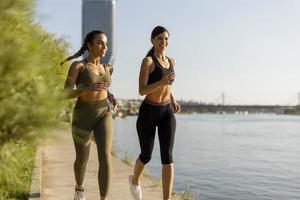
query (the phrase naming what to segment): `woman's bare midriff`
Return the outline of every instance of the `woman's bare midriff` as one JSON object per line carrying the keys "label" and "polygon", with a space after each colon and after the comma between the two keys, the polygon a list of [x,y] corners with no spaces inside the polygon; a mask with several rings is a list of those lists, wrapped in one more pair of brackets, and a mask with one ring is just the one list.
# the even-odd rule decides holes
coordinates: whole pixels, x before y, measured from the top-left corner
{"label": "woman's bare midriff", "polygon": [[87,93],[77,98],[81,101],[86,102],[91,102],[103,100],[107,98],[107,91],[90,91],[92,92],[87,92]]}
{"label": "woman's bare midriff", "polygon": [[146,98],[147,100],[157,103],[162,103],[170,100],[171,88],[171,86],[163,86],[148,94],[147,93]]}

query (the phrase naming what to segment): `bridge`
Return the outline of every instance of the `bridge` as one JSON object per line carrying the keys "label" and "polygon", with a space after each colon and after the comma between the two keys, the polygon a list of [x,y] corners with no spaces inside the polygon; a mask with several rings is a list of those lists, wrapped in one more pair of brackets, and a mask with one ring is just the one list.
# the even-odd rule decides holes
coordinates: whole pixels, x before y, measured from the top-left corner
{"label": "bridge", "polygon": [[291,110],[295,109],[296,107],[300,105],[300,93],[295,94],[283,101],[278,103],[277,105],[243,105],[238,99],[231,97],[229,99],[227,94],[225,97],[225,93],[221,93],[223,94],[210,104],[206,104],[193,102],[183,102],[185,101],[180,102],[181,108],[182,108],[182,112],[191,113],[195,112],[200,113],[270,113],[283,114],[287,113]]}
{"label": "bridge", "polygon": [[290,109],[294,108],[294,106],[290,106],[268,105],[224,105],[218,104],[220,105],[206,104],[194,104],[183,102],[180,103],[182,111],[182,112],[189,113],[194,113],[192,112],[201,113],[237,113],[235,114],[242,113],[269,113],[284,114]]}

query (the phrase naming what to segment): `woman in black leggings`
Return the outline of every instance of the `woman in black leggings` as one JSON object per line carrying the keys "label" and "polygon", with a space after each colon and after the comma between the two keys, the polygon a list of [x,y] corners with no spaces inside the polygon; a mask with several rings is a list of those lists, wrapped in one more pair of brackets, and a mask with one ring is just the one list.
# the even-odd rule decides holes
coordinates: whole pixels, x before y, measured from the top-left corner
{"label": "woman in black leggings", "polygon": [[166,56],[165,51],[168,45],[169,32],[164,27],[158,26],[153,29],[151,36],[151,41],[153,46],[144,59],[141,66],[139,78],[139,93],[146,96],[140,107],[139,114],[137,121],[137,129],[141,151],[140,155],[136,161],[133,175],[129,176],[129,180],[131,193],[134,199],[138,200],[142,199],[142,194],[140,184],[140,179],[145,165],[150,161],[153,148],[156,128],[157,126],[160,145],[160,150],[162,166],[163,199],[167,200],[171,199],[171,195],[174,177],[173,156],[173,149],[176,125],[174,114],[175,113],[180,111],[180,107],[173,96],[171,90],[172,83],[175,78],[174,70],[175,60]]}

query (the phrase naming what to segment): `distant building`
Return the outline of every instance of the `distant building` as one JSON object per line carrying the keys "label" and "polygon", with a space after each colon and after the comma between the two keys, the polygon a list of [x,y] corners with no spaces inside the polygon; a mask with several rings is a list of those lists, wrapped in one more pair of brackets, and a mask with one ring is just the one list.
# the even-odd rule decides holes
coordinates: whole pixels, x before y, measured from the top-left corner
{"label": "distant building", "polygon": [[82,0],[82,40],[83,40],[87,33],[93,30],[100,30],[106,33],[106,34],[108,38],[108,51],[103,61],[103,63],[107,64],[108,63],[113,63],[115,58],[114,51],[115,46],[114,45],[114,26],[115,12],[115,8],[116,0]]}

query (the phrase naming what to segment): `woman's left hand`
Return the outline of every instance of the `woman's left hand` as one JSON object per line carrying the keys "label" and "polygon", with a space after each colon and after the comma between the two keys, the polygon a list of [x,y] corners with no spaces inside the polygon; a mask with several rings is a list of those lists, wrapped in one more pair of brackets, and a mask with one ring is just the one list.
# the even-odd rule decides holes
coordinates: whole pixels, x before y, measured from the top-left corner
{"label": "woman's left hand", "polygon": [[116,113],[117,109],[117,102],[115,98],[114,97],[112,102],[114,110]]}
{"label": "woman's left hand", "polygon": [[110,101],[113,106],[114,111],[116,111],[117,107],[117,102],[114,96],[113,94],[112,96],[111,92],[108,96],[109,101]]}
{"label": "woman's left hand", "polygon": [[181,110],[181,108],[179,104],[174,100],[171,102],[174,112],[175,113],[182,111]]}

